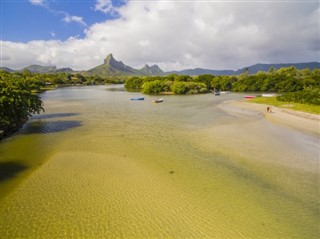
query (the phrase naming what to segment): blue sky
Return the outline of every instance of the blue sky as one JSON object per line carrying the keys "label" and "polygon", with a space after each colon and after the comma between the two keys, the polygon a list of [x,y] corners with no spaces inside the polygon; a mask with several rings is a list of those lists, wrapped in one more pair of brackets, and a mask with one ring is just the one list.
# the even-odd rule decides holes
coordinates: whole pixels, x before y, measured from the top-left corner
{"label": "blue sky", "polygon": [[20,69],[32,64],[68,67],[78,70],[86,70],[101,64],[108,53],[113,53],[114,57],[135,68],[139,68],[147,64],[157,64],[164,70],[179,70],[188,68],[227,69],[237,69],[259,63],[290,63],[320,61],[320,2],[316,0],[232,0],[228,1],[210,0],[197,1],[189,0],[38,0],[0,0],[1,12],[0,66],[5,66],[14,69]]}
{"label": "blue sky", "polygon": [[[107,14],[101,11],[95,9],[96,1],[81,1],[77,0],[55,1],[36,1],[22,0],[18,1],[12,0],[1,0],[2,14],[1,21],[2,31],[1,40],[10,41],[27,42],[33,40],[48,40],[52,39],[65,40],[71,36],[83,38],[86,27],[95,23],[117,18],[118,14]],[[120,6],[126,3],[122,1],[113,1],[114,6]],[[72,20],[72,17],[77,17],[81,18],[83,23],[79,21]],[[70,21],[63,20],[67,17],[65,16],[70,16]]]}

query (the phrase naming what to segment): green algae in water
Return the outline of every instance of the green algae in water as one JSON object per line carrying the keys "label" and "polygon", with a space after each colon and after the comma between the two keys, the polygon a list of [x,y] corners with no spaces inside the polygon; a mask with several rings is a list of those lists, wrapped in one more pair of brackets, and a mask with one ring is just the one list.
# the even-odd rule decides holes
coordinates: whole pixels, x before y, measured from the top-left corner
{"label": "green algae in water", "polygon": [[[55,238],[318,238],[319,206],[317,201],[318,175],[312,168],[316,155],[307,145],[314,145],[318,141],[308,137],[300,142],[305,150],[301,152],[294,147],[282,155],[283,161],[280,165],[276,138],[268,142],[269,136],[264,137],[264,141],[272,150],[264,153],[258,142],[261,137],[253,139],[251,154],[246,151],[246,142],[233,140],[225,132],[211,131],[210,127],[234,130],[233,125],[257,123],[262,127],[266,123],[260,116],[232,117],[216,108],[218,98],[207,95],[183,97],[169,97],[164,104],[155,105],[146,97],[146,102],[129,102],[134,93],[118,91],[107,92],[100,86],[57,90],[44,95],[47,114],[57,114],[64,112],[72,112],[67,121],[78,121],[81,125],[64,130],[41,134],[20,134],[1,145],[1,154],[9,161],[18,158],[20,163],[28,166],[27,172],[5,181],[12,186],[6,196],[1,199],[0,210],[0,233],[3,238],[32,238],[36,237]],[[293,167],[283,159],[291,158],[293,164],[299,161],[299,154],[308,154],[304,168]],[[66,121],[65,116],[58,118],[42,118],[43,123],[55,120]],[[260,135],[249,131],[241,135],[254,138]],[[277,126],[280,134],[288,132]],[[294,140],[290,137],[287,144],[294,144]],[[236,151],[232,143],[238,143]]]}

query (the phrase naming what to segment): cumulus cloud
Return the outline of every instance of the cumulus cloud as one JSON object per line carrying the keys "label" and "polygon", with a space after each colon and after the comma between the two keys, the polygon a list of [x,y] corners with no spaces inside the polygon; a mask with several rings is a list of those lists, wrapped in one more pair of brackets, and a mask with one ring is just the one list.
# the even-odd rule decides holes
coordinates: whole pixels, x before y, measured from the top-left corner
{"label": "cumulus cloud", "polygon": [[112,4],[111,0],[98,0],[95,6],[95,10],[98,11],[100,11],[104,13],[109,13],[113,14],[115,11],[115,10]]}
{"label": "cumulus cloud", "polygon": [[[8,57],[3,60],[3,65],[14,68],[19,68],[32,64],[52,64],[58,67],[71,67],[75,69],[89,69],[102,63],[107,53],[112,53],[116,58],[133,67],[142,67],[145,63],[152,64],[156,63],[165,70],[175,70],[199,67],[213,69],[236,69],[257,63],[288,63],[314,61],[319,61],[320,48],[319,29],[319,4],[315,2],[229,2],[203,1],[199,2],[191,1],[130,1],[125,5],[117,8],[119,18],[94,24],[86,29],[84,39],[70,38],[65,41],[34,41],[26,43],[2,42],[2,52]],[[111,1],[99,1],[106,4]],[[107,4],[104,9],[109,9]]]}
{"label": "cumulus cloud", "polygon": [[83,18],[78,16],[71,16],[67,14],[66,15],[62,20],[67,23],[69,23],[74,22],[79,23],[85,26],[87,25],[83,20]]}

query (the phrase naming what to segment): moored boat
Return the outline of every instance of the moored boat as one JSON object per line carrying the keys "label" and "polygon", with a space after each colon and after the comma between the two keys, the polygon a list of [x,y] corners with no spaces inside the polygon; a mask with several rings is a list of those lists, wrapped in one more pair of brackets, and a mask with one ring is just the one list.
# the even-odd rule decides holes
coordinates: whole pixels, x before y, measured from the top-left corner
{"label": "moored boat", "polygon": [[245,96],[244,97],[244,98],[249,99],[255,98],[256,97],[251,95],[247,95]]}
{"label": "moored boat", "polygon": [[144,100],[144,97],[134,97],[136,98],[131,98],[131,100]]}
{"label": "moored boat", "polygon": [[153,100],[153,103],[159,103],[163,102],[163,98],[161,98]]}
{"label": "moored boat", "polygon": [[274,97],[278,95],[274,93],[265,93],[261,95],[263,96],[261,97]]}

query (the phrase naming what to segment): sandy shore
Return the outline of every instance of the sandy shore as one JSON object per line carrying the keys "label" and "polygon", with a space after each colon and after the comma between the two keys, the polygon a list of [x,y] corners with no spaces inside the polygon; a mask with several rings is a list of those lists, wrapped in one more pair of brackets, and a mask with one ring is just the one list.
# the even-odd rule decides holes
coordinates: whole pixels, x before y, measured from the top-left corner
{"label": "sandy shore", "polygon": [[262,104],[251,103],[246,100],[240,100],[238,101],[228,101],[223,103],[221,107],[233,107],[238,108],[242,110],[251,110],[259,112],[267,119],[275,123],[295,128],[295,129],[299,130],[316,135],[320,135],[320,115],[286,109],[272,106],[272,112],[267,112],[268,105]]}

